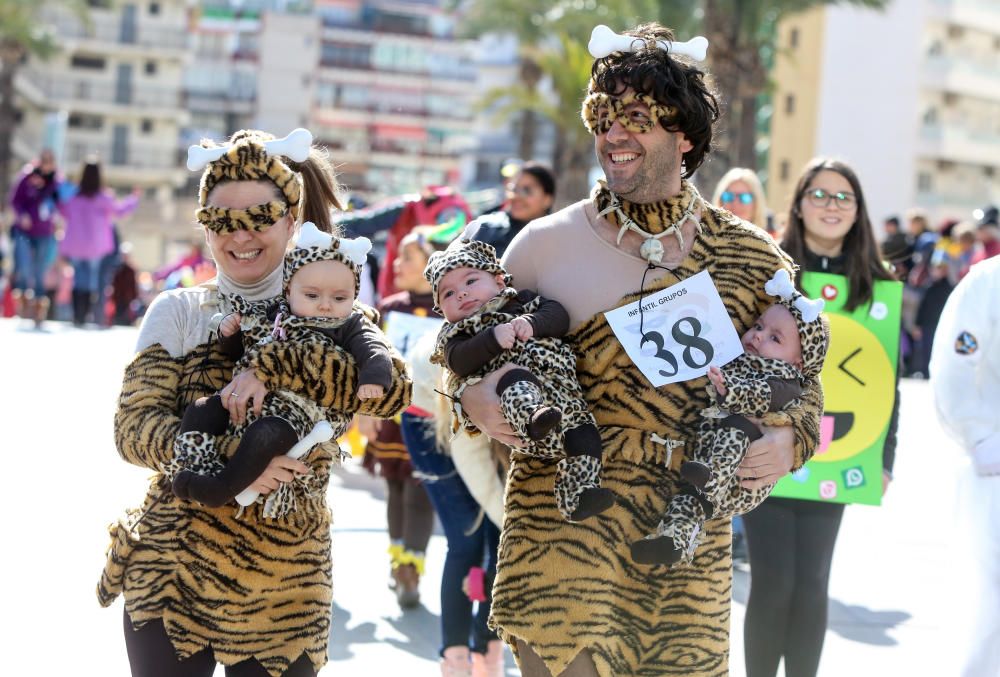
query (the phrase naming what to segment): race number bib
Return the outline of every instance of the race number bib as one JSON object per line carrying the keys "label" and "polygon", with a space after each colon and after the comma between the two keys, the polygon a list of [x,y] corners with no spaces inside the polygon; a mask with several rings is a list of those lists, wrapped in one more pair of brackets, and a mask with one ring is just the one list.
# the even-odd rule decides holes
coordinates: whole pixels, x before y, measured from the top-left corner
{"label": "race number bib", "polygon": [[721,366],[744,353],[740,339],[708,272],[703,271],[677,284],[643,296],[641,300],[605,313],[609,325],[633,362],[655,387],[688,380],[705,375],[710,366]]}
{"label": "race number bib", "polygon": [[422,316],[390,310],[385,317],[385,333],[390,342],[404,359],[409,359],[409,354],[421,337],[428,333],[438,334],[443,322],[440,318]]}

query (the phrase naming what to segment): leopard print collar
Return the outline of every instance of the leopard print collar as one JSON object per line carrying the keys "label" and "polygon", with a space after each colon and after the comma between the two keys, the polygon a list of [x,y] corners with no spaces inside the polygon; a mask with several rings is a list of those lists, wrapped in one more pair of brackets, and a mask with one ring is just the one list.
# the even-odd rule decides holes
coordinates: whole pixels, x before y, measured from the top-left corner
{"label": "leopard print collar", "polygon": [[701,224],[695,213],[702,206],[702,199],[695,187],[688,180],[682,180],[681,193],[666,200],[645,204],[633,203],[622,199],[610,190],[604,180],[599,180],[592,192],[592,198],[598,210],[598,214],[619,228],[618,241],[619,245],[625,232],[631,230],[646,238],[639,253],[651,263],[660,263],[663,255],[663,247],[658,239],[673,234],[677,240],[680,248],[684,250],[684,241],[681,229],[686,221],[691,220],[695,225],[697,232],[701,233]]}

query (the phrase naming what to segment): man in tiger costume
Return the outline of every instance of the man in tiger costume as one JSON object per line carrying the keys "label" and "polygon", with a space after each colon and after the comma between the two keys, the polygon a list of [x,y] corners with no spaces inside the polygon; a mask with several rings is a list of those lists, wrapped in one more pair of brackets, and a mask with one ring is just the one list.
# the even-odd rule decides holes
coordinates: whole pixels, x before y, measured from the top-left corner
{"label": "man in tiger costume", "polygon": [[[722,505],[707,522],[691,567],[650,566],[633,563],[628,545],[655,531],[671,497],[682,488],[678,468],[694,452],[701,410],[709,405],[705,376],[654,388],[627,353],[604,313],[706,271],[740,335],[771,304],[763,285],[779,268],[792,272],[792,263],[766,233],[703,200],[689,180],[709,150],[719,106],[694,61],[681,55],[670,31],[654,23],[631,30],[612,50],[590,49],[596,60],[582,113],[607,180],[597,183],[590,197],[528,225],[513,241],[502,262],[516,285],[560,302],[571,314],[568,341],[577,356],[578,378],[601,433],[604,450],[603,485],[625,500],[584,524],[567,523],[558,513],[553,495],[555,462],[514,454],[510,469],[491,618],[500,636],[512,646],[525,676],[570,675],[727,676],[731,590],[731,516]],[[809,459],[818,444],[823,392],[818,383],[805,388],[799,403],[787,410],[792,426],[763,428],[737,473],[749,489],[768,485]],[[501,442],[517,446],[519,441],[502,417],[495,390],[504,366],[461,394],[461,405],[477,427]]]}

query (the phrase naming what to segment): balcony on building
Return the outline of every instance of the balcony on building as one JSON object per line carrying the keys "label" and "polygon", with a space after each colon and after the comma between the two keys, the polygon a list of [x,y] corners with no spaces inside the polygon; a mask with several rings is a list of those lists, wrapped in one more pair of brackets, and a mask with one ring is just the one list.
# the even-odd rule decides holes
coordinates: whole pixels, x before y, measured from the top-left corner
{"label": "balcony on building", "polygon": [[175,58],[186,56],[189,43],[189,35],[185,25],[172,21],[144,16],[136,4],[125,4],[114,10],[91,9],[84,20],[65,9],[44,12],[42,21],[51,26],[66,47],[82,46],[92,49],[127,51],[132,52],[137,51],[148,57],[160,56]]}

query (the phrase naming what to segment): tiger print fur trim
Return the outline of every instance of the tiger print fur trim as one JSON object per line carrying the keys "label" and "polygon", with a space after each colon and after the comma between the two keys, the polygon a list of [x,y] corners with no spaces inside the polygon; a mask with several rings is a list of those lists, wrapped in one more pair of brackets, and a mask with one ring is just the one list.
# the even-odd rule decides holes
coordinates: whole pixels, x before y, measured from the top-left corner
{"label": "tiger print fur trim", "polygon": [[232,209],[210,206],[203,207],[195,211],[196,219],[206,228],[220,234],[230,233],[240,230],[260,232],[269,228],[289,212],[289,205],[282,201],[271,201],[259,205],[255,205],[245,209]]}
{"label": "tiger print fur trim", "polygon": [[[625,215],[650,234],[658,234],[679,223],[686,213],[696,211],[698,203],[704,202],[692,183],[683,179],[680,194],[667,200],[647,204],[633,203],[619,198],[612,193],[604,180],[599,180],[592,191],[591,198],[597,207],[599,213],[603,213],[617,201],[619,207]],[[619,228],[623,225],[614,209],[603,215],[607,220]]]}

